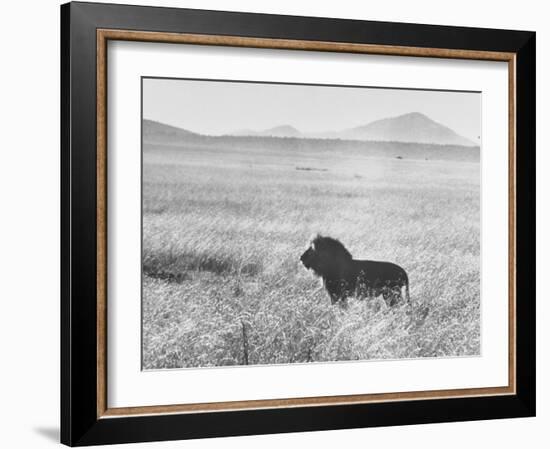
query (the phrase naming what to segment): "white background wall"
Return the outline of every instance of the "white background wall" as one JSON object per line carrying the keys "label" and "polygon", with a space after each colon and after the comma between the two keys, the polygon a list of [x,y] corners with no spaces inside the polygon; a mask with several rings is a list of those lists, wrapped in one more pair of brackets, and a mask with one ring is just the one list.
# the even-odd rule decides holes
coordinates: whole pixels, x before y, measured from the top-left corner
{"label": "white background wall", "polygon": [[[31,448],[54,447],[58,440],[59,392],[59,52],[59,0],[28,0],[7,2],[2,5],[0,92],[0,281],[0,409],[0,446],[8,448]],[[550,327],[544,322],[548,316],[548,296],[542,287],[550,266],[545,254],[550,248],[549,236],[543,231],[550,229],[549,203],[544,193],[550,191],[550,177],[545,174],[550,167],[548,122],[550,31],[545,3],[537,0],[486,2],[471,0],[448,2],[433,0],[360,2],[351,0],[325,1],[269,0],[137,1],[133,0],[137,4],[377,20],[533,30],[537,32],[537,127],[538,239],[537,270],[539,285],[537,297],[538,317],[538,418],[293,434],[148,444],[139,447],[231,448],[328,447],[400,447],[445,448],[484,447],[515,448],[527,445],[531,448],[548,447],[550,419],[549,390],[549,355]]]}

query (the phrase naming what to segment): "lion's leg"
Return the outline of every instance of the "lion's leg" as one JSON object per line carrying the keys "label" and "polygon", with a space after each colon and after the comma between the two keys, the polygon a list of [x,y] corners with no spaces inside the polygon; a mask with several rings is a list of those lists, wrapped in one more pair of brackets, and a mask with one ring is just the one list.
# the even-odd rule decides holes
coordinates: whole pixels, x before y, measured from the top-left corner
{"label": "lion's leg", "polygon": [[392,295],[390,290],[386,288],[385,287],[382,291],[382,295],[385,302],[388,307],[390,307],[393,305],[392,302]]}
{"label": "lion's leg", "polygon": [[401,288],[399,287],[392,287],[388,286],[384,288],[383,292],[383,296],[385,301],[388,306],[388,307],[392,307],[398,303],[402,298]]}
{"label": "lion's leg", "polygon": [[366,299],[370,299],[372,296],[372,288],[367,284],[361,284],[356,293],[356,297],[361,300]]}
{"label": "lion's leg", "polygon": [[397,304],[401,302],[403,298],[402,293],[401,287],[397,287],[392,291],[394,292],[393,297],[394,297],[394,301],[392,305]]}
{"label": "lion's leg", "polygon": [[375,297],[377,297],[381,295],[388,308],[390,305],[391,299],[391,295],[387,287],[382,287],[377,289],[376,288]]}
{"label": "lion's leg", "polygon": [[373,290],[371,286],[369,285],[368,284],[365,288],[365,297],[371,299],[373,296]]}
{"label": "lion's leg", "polygon": [[398,286],[393,289],[396,303],[402,302],[403,298],[402,290],[402,286]]}

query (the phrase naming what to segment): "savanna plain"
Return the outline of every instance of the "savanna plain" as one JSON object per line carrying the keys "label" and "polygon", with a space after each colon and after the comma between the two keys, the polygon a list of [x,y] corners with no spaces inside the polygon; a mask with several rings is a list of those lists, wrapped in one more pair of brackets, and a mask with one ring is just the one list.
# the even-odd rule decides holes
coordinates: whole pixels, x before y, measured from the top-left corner
{"label": "savanna plain", "polygon": [[[439,357],[471,356],[480,354],[480,169],[478,148],[380,142],[358,143],[317,139],[220,137],[173,140],[145,137],[143,146],[142,329],[143,369],[154,369]],[[346,308],[332,305],[318,278],[300,264],[299,257],[315,232],[340,239],[355,258],[392,261],[405,268],[410,278],[411,303],[388,307],[381,298],[361,300],[350,298]]]}

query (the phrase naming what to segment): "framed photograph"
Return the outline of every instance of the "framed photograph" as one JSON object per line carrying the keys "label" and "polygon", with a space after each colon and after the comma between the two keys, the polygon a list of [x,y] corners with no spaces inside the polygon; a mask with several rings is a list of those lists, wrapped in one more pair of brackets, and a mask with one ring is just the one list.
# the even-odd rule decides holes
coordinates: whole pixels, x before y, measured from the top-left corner
{"label": "framed photograph", "polygon": [[535,416],[535,32],[69,2],[61,7],[61,142],[62,259],[61,298],[61,440],[71,446]]}

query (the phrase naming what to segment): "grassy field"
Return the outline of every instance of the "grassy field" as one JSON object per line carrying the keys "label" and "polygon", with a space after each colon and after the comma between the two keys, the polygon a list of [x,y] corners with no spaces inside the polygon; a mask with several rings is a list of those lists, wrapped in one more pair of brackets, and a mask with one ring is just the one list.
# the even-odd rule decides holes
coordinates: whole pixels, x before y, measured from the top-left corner
{"label": "grassy field", "polygon": [[[480,239],[479,162],[473,161],[436,160],[419,157],[398,159],[399,149],[385,157],[366,157],[359,151],[317,151],[285,145],[274,147],[227,145],[220,149],[214,142],[207,145],[192,143],[180,146],[145,143],[143,159],[143,369],[151,369],[259,364],[478,355],[480,351]],[[350,300],[348,309],[332,306],[319,281],[298,262],[309,237],[317,232],[340,239],[355,257],[396,262],[409,273],[412,305],[387,308],[382,299],[366,301]]]}

